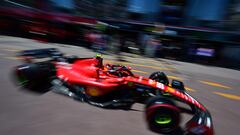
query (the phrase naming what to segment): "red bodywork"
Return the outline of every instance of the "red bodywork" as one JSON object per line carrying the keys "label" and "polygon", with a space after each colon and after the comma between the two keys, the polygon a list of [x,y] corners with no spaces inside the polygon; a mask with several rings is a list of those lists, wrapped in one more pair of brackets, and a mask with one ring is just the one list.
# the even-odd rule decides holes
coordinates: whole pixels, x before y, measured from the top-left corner
{"label": "red bodywork", "polygon": [[91,96],[102,96],[110,92],[115,90],[119,90],[120,87],[134,87],[134,84],[141,84],[143,85],[152,87],[157,89],[161,91],[167,92],[187,102],[188,103],[192,104],[203,110],[206,110],[199,102],[194,99],[189,95],[186,95],[173,88],[170,87],[162,84],[151,79],[141,76],[133,75],[135,76],[120,77],[112,75],[107,72],[107,70],[106,66],[100,67],[97,66],[99,61],[95,58],[91,58],[87,59],[80,59],[71,64],[67,63],[59,62],[56,63],[57,71],[57,76],[61,79],[71,84],[77,84],[83,86],[85,86],[85,93]]}

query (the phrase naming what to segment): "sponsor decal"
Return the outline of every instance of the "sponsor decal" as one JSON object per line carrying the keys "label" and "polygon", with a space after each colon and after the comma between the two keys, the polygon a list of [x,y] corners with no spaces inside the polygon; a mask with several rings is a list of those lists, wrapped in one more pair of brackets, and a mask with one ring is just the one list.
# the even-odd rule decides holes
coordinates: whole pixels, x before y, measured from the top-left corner
{"label": "sponsor decal", "polygon": [[163,90],[165,89],[164,85],[161,83],[157,82],[156,87]]}
{"label": "sponsor decal", "polygon": [[176,90],[170,87],[167,87],[166,92],[173,93],[176,91]]}
{"label": "sponsor decal", "polygon": [[188,101],[193,104],[197,106],[199,108],[203,110],[207,110],[204,108],[205,107],[201,105],[201,104],[188,94],[186,92],[186,94],[188,97]]}
{"label": "sponsor decal", "polygon": [[101,93],[98,92],[98,88],[96,87],[88,87],[87,86],[86,91],[90,96],[97,96]]}
{"label": "sponsor decal", "polygon": [[144,76],[140,76],[138,80],[140,83],[142,81],[143,77]]}
{"label": "sponsor decal", "polygon": [[149,79],[148,83],[151,85],[155,84],[157,82],[151,79]]}

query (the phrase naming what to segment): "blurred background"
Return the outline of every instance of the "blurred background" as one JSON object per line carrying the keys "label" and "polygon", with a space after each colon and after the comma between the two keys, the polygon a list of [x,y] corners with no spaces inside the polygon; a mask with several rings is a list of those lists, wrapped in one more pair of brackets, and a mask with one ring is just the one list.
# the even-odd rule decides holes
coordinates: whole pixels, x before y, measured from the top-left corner
{"label": "blurred background", "polygon": [[47,92],[41,95],[28,94],[22,89],[13,84],[11,77],[13,67],[20,64],[20,60],[15,56],[18,51],[45,48],[56,48],[68,55],[75,55],[81,57],[92,57],[98,52],[103,53],[104,61],[108,63],[125,65],[133,67],[133,72],[142,76],[148,77],[152,72],[159,71],[165,72],[170,80],[180,80],[184,82],[187,92],[193,96],[207,107],[212,115],[215,130],[217,135],[239,135],[240,109],[240,6],[240,0],[0,0],[0,84],[1,88],[0,101],[0,134],[7,135],[32,134],[36,135],[51,134],[76,135],[80,134],[89,135],[124,135],[130,134],[145,135],[156,135],[147,129],[142,110],[143,106],[137,104],[132,108],[137,110],[135,111],[105,110],[70,100],[51,92]]}
{"label": "blurred background", "polygon": [[39,1],[31,0],[0,0],[0,33],[3,35],[17,36],[34,39],[45,42],[58,42],[72,44],[85,47],[96,50],[102,53],[111,53],[120,54],[122,52],[133,53],[155,58],[165,58],[204,64],[221,66],[230,68],[239,69],[240,65],[240,0],[43,0]]}

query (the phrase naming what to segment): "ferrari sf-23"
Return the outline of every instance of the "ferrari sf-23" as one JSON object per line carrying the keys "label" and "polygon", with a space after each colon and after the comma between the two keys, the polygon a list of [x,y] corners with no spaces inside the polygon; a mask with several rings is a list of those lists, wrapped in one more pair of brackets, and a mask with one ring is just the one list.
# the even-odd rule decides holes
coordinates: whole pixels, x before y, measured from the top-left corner
{"label": "ferrari sf-23", "polygon": [[185,123],[185,127],[181,128],[184,135],[213,135],[214,133],[212,119],[208,110],[199,102],[187,93],[185,90],[183,82],[176,80],[172,80],[170,83],[166,75],[160,71],[152,73],[148,78],[131,73],[131,68],[127,66],[110,64],[103,64],[103,58],[99,55],[92,58],[81,58],[74,56],[66,56],[56,48],[47,48],[45,49],[27,50],[19,52],[17,56],[21,57],[24,63],[18,66],[14,70],[14,76],[19,84],[24,88],[29,89],[42,89],[45,85],[52,91],[66,95],[81,102],[85,102],[91,105],[103,108],[122,109],[130,110],[134,103],[140,103],[145,104],[145,109],[144,111],[147,125],[150,130],[157,133],[166,134],[173,134],[178,131],[182,124],[181,118],[183,113],[186,113],[192,115],[191,119]]}

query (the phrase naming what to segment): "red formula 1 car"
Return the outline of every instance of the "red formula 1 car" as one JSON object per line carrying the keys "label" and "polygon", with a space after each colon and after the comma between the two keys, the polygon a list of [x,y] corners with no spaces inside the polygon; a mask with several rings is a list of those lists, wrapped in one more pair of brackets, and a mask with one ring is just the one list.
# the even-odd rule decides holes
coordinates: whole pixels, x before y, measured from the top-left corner
{"label": "red formula 1 car", "polygon": [[[194,116],[188,121],[183,129],[183,135],[213,135],[213,125],[211,116],[205,107],[187,93],[184,88],[184,85],[181,81],[173,80],[170,86],[167,76],[162,72],[155,72],[151,74],[149,78],[133,74],[130,67],[119,65],[103,64],[103,59],[99,56],[92,58],[78,58],[73,56],[69,57],[65,56],[56,49],[52,48],[48,49],[28,50],[20,52],[18,55],[24,59],[25,63],[22,65],[15,67],[14,74],[17,79],[19,84],[23,87],[29,89],[39,90],[50,87],[52,91],[67,95],[77,100],[88,103],[95,106],[107,108],[131,109],[131,106],[135,103],[145,103],[145,113],[147,124],[150,130],[159,133],[167,134],[176,132],[179,129],[181,121],[181,113],[187,113]],[[41,58],[49,58],[51,59],[40,62],[34,62],[34,59],[38,59]],[[186,105],[184,107],[180,105]]]}

